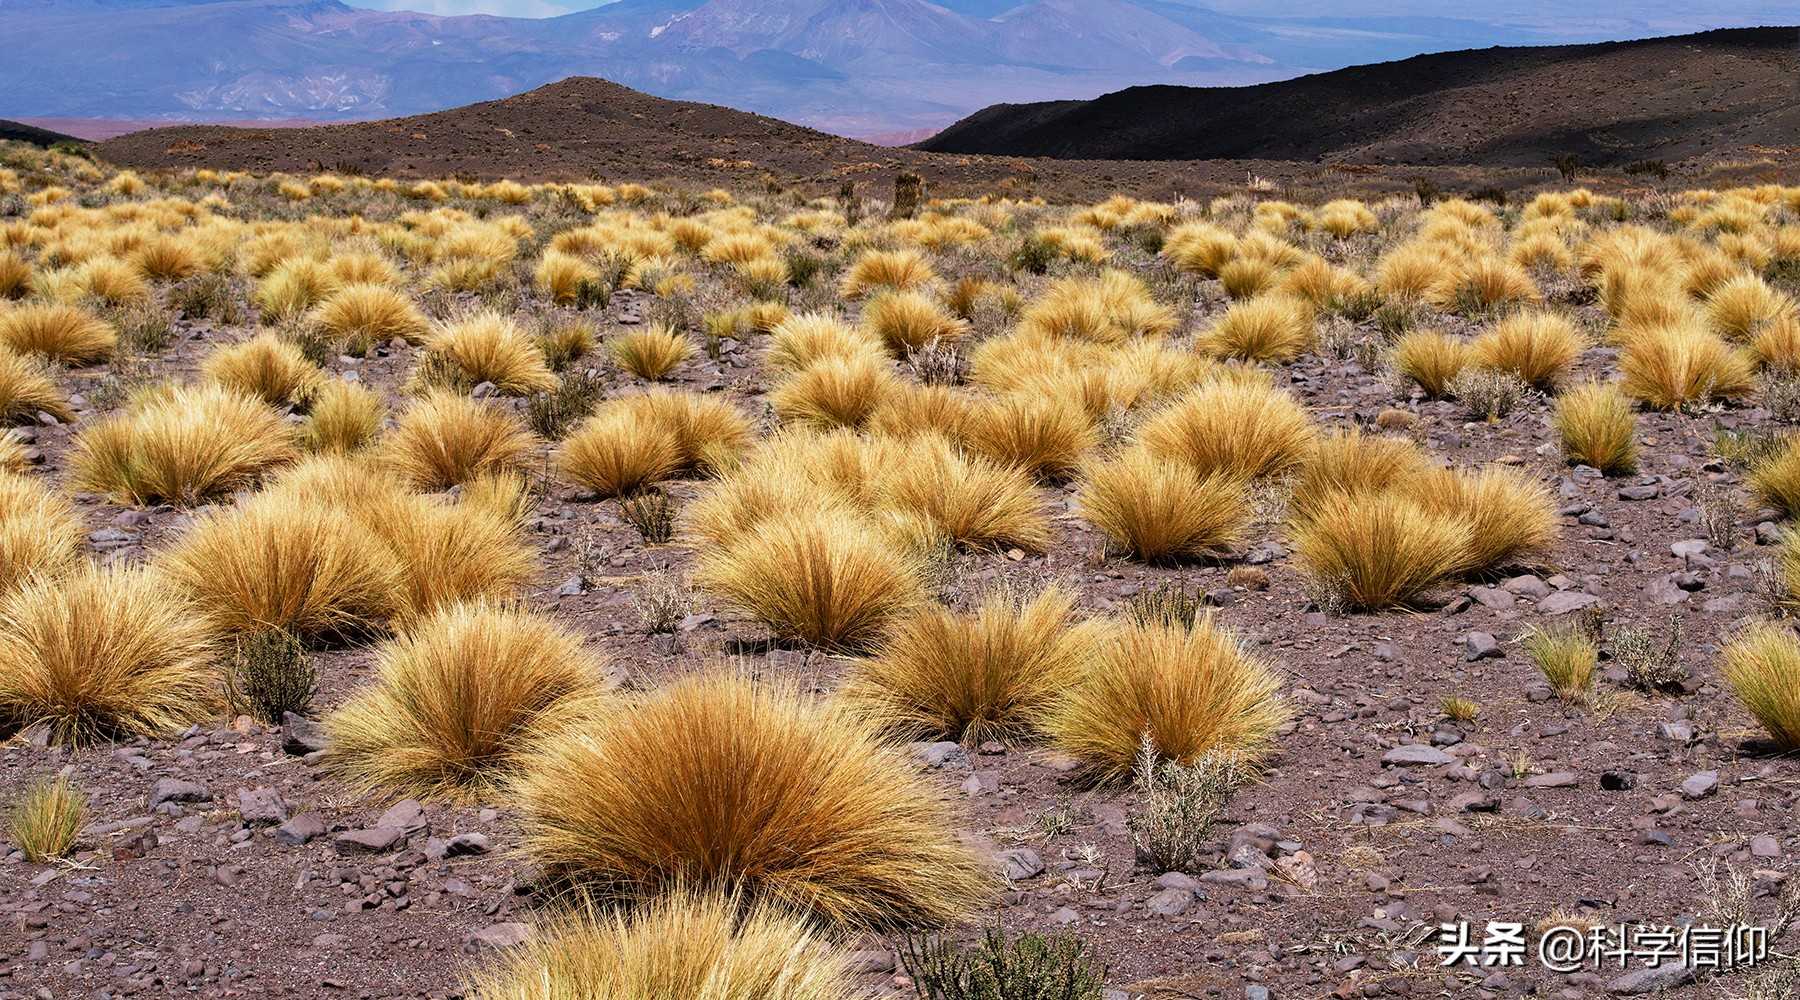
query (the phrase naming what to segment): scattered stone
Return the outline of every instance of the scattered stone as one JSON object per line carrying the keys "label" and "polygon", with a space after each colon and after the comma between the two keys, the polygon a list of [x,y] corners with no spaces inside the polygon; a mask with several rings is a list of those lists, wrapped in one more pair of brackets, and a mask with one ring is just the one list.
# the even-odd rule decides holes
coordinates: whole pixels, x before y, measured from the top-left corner
{"label": "scattered stone", "polygon": [[1655,499],[1659,494],[1659,489],[1655,484],[1641,485],[1622,487],[1617,494],[1620,500],[1630,502],[1641,502]]}
{"label": "scattered stone", "polygon": [[1694,738],[1693,726],[1689,722],[1677,720],[1658,724],[1658,738],[1666,741],[1684,744],[1691,743]]}
{"label": "scattered stone", "polygon": [[294,817],[276,828],[272,837],[276,843],[285,846],[301,846],[326,833],[327,829],[323,820],[317,813],[305,812]]}
{"label": "scattered stone", "polygon": [[1506,655],[1504,649],[1492,634],[1484,632],[1470,632],[1462,637],[1466,652],[1466,661],[1473,662],[1493,658],[1502,658]]}
{"label": "scattered stone", "polygon": [[972,764],[960,745],[952,740],[942,742],[924,742],[911,744],[910,747],[927,768],[960,770],[972,768]]}
{"label": "scattered stone", "polygon": [[1534,575],[1527,574],[1511,578],[1505,581],[1500,585],[1502,589],[1521,597],[1529,597],[1535,599],[1542,599],[1550,594],[1550,588],[1542,579]]}
{"label": "scattered stone", "polygon": [[214,796],[209,789],[197,783],[173,778],[161,778],[153,786],[148,804],[153,808],[166,802],[183,803],[211,802]]}
{"label": "scattered stone", "polygon": [[515,947],[531,940],[533,933],[531,926],[521,922],[505,922],[492,925],[472,932],[467,936],[466,945],[471,949],[477,951],[487,949],[496,950]]}
{"label": "scattered stone", "polygon": [[445,858],[488,853],[492,848],[488,837],[478,832],[472,832],[457,835],[449,840],[445,848]]}
{"label": "scattered stone", "polygon": [[1711,795],[1716,791],[1718,784],[1718,771],[1709,770],[1697,773],[1684,780],[1680,786],[1682,794],[1688,799],[1699,799]]}
{"label": "scattered stone", "polygon": [[846,970],[851,973],[861,975],[891,973],[896,969],[894,953],[885,949],[853,950],[847,953],[844,960]]}
{"label": "scattered stone", "polygon": [[405,835],[411,835],[424,832],[429,828],[423,805],[414,799],[405,799],[392,806],[377,819],[375,826],[382,829],[397,829]]}
{"label": "scattered stone", "polygon": [[268,826],[286,822],[288,818],[287,808],[276,790],[267,788],[254,789],[242,789],[237,793],[238,809],[245,824],[253,826]]}
{"label": "scattered stone", "polygon": [[1035,851],[1027,848],[1018,848],[999,852],[995,857],[1005,878],[1011,881],[1018,881],[1033,878],[1043,874],[1046,868],[1041,856]]}
{"label": "scattered stone", "polygon": [[1570,590],[1557,592],[1541,599],[1537,605],[1537,610],[1544,615],[1560,615],[1590,607],[1600,602],[1600,598],[1587,592]]}
{"label": "scattered stone", "polygon": [[992,794],[998,792],[1000,772],[993,770],[980,770],[972,773],[962,784],[963,791],[969,795]]}
{"label": "scattered stone", "polygon": [[560,597],[574,597],[581,596],[586,593],[586,581],[580,574],[571,577],[553,591],[554,595]]}
{"label": "scattered stone", "polygon": [[374,829],[354,830],[338,835],[334,841],[334,847],[339,855],[352,855],[358,853],[384,853],[394,849],[405,842],[406,836],[402,829],[391,827],[378,827]]}
{"label": "scattered stone", "polygon": [[1759,858],[1776,858],[1782,856],[1782,851],[1779,841],[1771,835],[1760,835],[1752,839],[1749,850],[1752,856]]}
{"label": "scattered stone", "polygon": [[1653,603],[1663,605],[1673,605],[1687,601],[1688,593],[1677,585],[1672,574],[1653,578],[1644,588],[1644,594]]}
{"label": "scattered stone", "polygon": [[1195,900],[1195,892],[1182,888],[1164,888],[1149,898],[1145,904],[1146,911],[1157,916],[1174,917],[1186,914]]}
{"label": "scattered stone", "polygon": [[1694,975],[1694,969],[1679,960],[1655,966],[1637,969],[1626,973],[1610,981],[1607,985],[1608,992],[1617,995],[1637,995],[1658,994],[1688,982]]}
{"label": "scattered stone", "polygon": [[1517,599],[1514,595],[1504,590],[1492,587],[1479,587],[1471,589],[1468,593],[1475,603],[1491,609],[1509,609],[1516,605]]}
{"label": "scattered stone", "polygon": [[1686,560],[1693,556],[1704,555],[1710,547],[1705,539],[1687,539],[1675,542],[1671,546],[1671,553],[1674,557]]}
{"label": "scattered stone", "polygon": [[1521,783],[1524,787],[1537,788],[1562,788],[1577,787],[1580,778],[1575,773],[1564,771],[1531,776],[1524,779]]}
{"label": "scattered stone", "polygon": [[1382,758],[1383,765],[1398,766],[1440,766],[1454,763],[1456,758],[1447,752],[1425,744],[1406,744],[1388,751]]}
{"label": "scattered stone", "polygon": [[282,726],[284,737],[284,751],[295,756],[300,756],[329,749],[330,742],[319,725],[292,712],[284,712]]}

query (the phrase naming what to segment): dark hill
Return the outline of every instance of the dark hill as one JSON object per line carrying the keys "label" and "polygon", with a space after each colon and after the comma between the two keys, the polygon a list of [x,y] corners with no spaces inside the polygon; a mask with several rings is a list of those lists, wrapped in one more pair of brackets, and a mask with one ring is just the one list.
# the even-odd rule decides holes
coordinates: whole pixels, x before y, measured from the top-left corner
{"label": "dark hill", "polygon": [[1800,146],[1799,28],[1753,28],[1626,42],[1544,47],[1489,48],[1428,55],[1253,86],[1228,88],[1134,87],[1091,100],[989,106],[916,146],[928,151],[1080,159],[1168,160],[1216,158],[1435,164],[1542,165],[1553,155],[1570,151],[1599,166],[1652,158],[1674,162],[1708,154],[1764,147]]}
{"label": "dark hill", "polygon": [[45,148],[63,142],[77,143],[81,141],[75,137],[43,128],[10,120],[0,120],[0,141],[10,141],[26,143]]}

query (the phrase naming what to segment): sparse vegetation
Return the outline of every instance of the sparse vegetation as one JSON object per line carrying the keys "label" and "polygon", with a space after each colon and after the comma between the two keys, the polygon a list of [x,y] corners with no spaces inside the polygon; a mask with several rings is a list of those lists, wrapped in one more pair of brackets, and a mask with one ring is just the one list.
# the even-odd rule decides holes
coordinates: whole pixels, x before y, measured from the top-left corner
{"label": "sparse vegetation", "polygon": [[1577,629],[1569,627],[1549,629],[1538,627],[1527,632],[1523,640],[1535,666],[1548,682],[1558,698],[1569,704],[1584,704],[1591,699],[1599,650],[1592,640]]}
{"label": "sparse vegetation", "polygon": [[86,814],[86,801],[65,776],[37,781],[10,806],[5,827],[6,837],[24,854],[27,861],[39,864],[57,860],[68,855],[77,842]]}
{"label": "sparse vegetation", "polygon": [[1738,635],[1721,650],[1721,669],[1727,684],[1778,745],[1785,749],[1800,748],[1800,646],[1790,628],[1766,623],[1753,623]]}
{"label": "sparse vegetation", "polygon": [[974,946],[962,946],[949,936],[908,938],[901,952],[903,967],[918,987],[922,1000],[1013,1000],[1027,997],[1036,1000],[1094,1000],[1101,995],[1108,968],[1098,949],[1067,930],[1048,936],[1030,931],[1013,938],[997,925],[986,925]]}

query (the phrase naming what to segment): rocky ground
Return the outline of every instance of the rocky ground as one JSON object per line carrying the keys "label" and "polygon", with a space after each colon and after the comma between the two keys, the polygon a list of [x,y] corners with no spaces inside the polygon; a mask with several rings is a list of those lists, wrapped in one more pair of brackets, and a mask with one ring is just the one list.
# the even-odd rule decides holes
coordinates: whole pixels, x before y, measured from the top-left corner
{"label": "rocky ground", "polygon": [[[1742,973],[1698,977],[1680,964],[1553,973],[1538,965],[1441,968],[1435,947],[1441,922],[1537,921],[1554,912],[1578,924],[1687,923],[1706,911],[1708,865],[1727,861],[1748,878],[1756,914],[1767,917],[1800,844],[1793,815],[1800,784],[1794,760],[1766,755],[1751,718],[1722,686],[1714,656],[1722,635],[1765,608],[1758,567],[1774,553],[1774,513],[1749,510],[1708,543],[1695,489],[1741,494],[1741,475],[1712,454],[1715,429],[1769,425],[1760,409],[1642,417],[1643,471],[1622,480],[1562,466],[1542,398],[1493,423],[1473,422],[1454,404],[1402,399],[1354,361],[1313,355],[1286,369],[1293,388],[1324,424],[1371,421],[1392,407],[1412,417],[1384,419],[1459,466],[1495,460],[1536,471],[1561,504],[1561,537],[1549,557],[1406,614],[1330,617],[1314,609],[1277,528],[1220,562],[1168,572],[1105,556],[1099,534],[1071,512],[1073,491],[1045,490],[1062,537],[1046,556],[964,555],[953,586],[966,591],[1003,572],[1044,572],[1078,588],[1085,610],[1100,614],[1165,579],[1211,596],[1219,616],[1283,669],[1298,713],[1269,771],[1234,799],[1205,868],[1191,875],[1138,867],[1124,821],[1132,796],[1083,788],[1069,762],[1036,748],[920,746],[919,768],[964,807],[966,835],[991,852],[1011,883],[992,914],[1010,929],[1073,929],[1103,948],[1117,993],[1128,997],[1588,996],[1653,991],[1694,998],[1738,995],[1753,980]],[[539,917],[511,808],[456,808],[355,797],[315,768],[319,739],[307,719],[270,730],[241,718],[198,727],[174,739],[65,751],[28,732],[0,750],[0,793],[64,770],[90,795],[89,826],[73,859],[39,866],[0,846],[0,998],[147,997],[455,997],[468,964],[529,934]],[[764,645],[757,626],[705,603],[672,635],[644,636],[633,599],[644,574],[665,567],[678,576],[691,554],[679,545],[646,547],[608,504],[556,487],[532,527],[545,553],[536,604],[585,631],[636,684],[722,654],[756,656],[762,669],[833,685],[843,661]],[[1572,708],[1553,698],[1516,639],[1530,625],[1570,621],[1600,607],[1611,632],[1642,625],[1662,636],[1680,615],[1687,681],[1669,693],[1633,692],[1613,663],[1593,704]],[[171,507],[135,511],[84,495],[93,549],[109,560],[153,551],[190,516]],[[729,394],[755,413],[765,390],[755,341],[683,367],[679,386]],[[370,676],[367,649],[324,653],[316,717]],[[874,994],[911,994],[891,939],[858,942],[864,981]],[[411,364],[411,348],[335,365],[392,392]],[[167,372],[186,372],[206,347],[236,335],[200,325],[160,363]],[[34,428],[43,474],[60,481],[70,428]],[[1237,564],[1260,565],[1271,577],[1267,590],[1231,589],[1224,577]],[[1473,723],[1450,722],[1438,709],[1446,695],[1479,703]],[[1612,353],[1596,348],[1581,363],[1586,375],[1607,372]],[[612,320],[636,323],[643,304],[621,295]]]}

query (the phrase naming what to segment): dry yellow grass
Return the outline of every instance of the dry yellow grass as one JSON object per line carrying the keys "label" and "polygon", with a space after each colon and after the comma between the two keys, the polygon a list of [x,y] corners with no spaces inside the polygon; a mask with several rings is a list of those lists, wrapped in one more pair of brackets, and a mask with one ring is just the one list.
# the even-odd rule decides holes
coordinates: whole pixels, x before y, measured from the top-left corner
{"label": "dry yellow grass", "polygon": [[424,345],[428,351],[447,358],[469,384],[492,383],[501,395],[516,396],[555,391],[558,383],[536,341],[509,318],[487,311],[455,321],[437,325],[425,339]]}
{"label": "dry yellow grass", "polygon": [[1271,295],[1234,303],[1196,343],[1197,349],[1213,357],[1276,364],[1292,360],[1313,345],[1315,319],[1312,305],[1303,300],[1285,295]]}
{"label": "dry yellow grass", "polygon": [[936,282],[938,278],[935,270],[926,258],[915,251],[907,250],[888,251],[870,250],[859,257],[846,271],[840,283],[840,293],[844,298],[855,299],[880,291],[907,291],[920,290]]}
{"label": "dry yellow grass", "polygon": [[1451,386],[1456,377],[1471,360],[1470,344],[1459,338],[1436,331],[1422,330],[1406,334],[1396,341],[1392,350],[1391,362],[1396,371],[1416,382],[1430,398],[1443,398],[1451,395]]}
{"label": "dry yellow grass", "polygon": [[1786,750],[1800,749],[1800,648],[1791,629],[1782,625],[1757,621],[1744,629],[1721,649],[1721,671],[1727,684],[1776,744]]}
{"label": "dry yellow grass", "polygon": [[695,349],[691,341],[679,332],[664,326],[651,326],[606,339],[605,345],[614,362],[630,374],[652,381],[662,380],[695,354]]}
{"label": "dry yellow grass", "polygon": [[129,503],[141,505],[161,501],[196,504],[252,485],[266,472],[297,458],[296,432],[260,400],[216,385],[187,388],[164,388],[136,397],[126,412],[86,427],[76,440],[71,459],[74,483],[82,490],[107,493]]}
{"label": "dry yellow grass", "polygon": [[874,482],[875,503],[902,514],[930,540],[941,540],[971,548],[1016,548],[1030,552],[1044,552],[1053,540],[1049,519],[1032,478],[1023,471],[977,455],[966,455],[942,438],[927,436],[914,438],[905,451],[876,471]]}
{"label": "dry yellow grass", "polygon": [[1789,437],[1782,441],[1778,449],[1751,469],[1746,479],[1753,496],[1759,504],[1777,509],[1790,518],[1800,512],[1800,448],[1795,437]]}
{"label": "dry yellow grass", "polygon": [[203,360],[201,370],[206,380],[229,389],[258,398],[271,405],[307,403],[323,384],[324,377],[320,369],[307,359],[293,343],[266,332],[244,342],[214,349]]}
{"label": "dry yellow grass", "polygon": [[[521,532],[519,522],[505,512],[467,503],[453,505],[438,498],[407,495],[365,507],[363,519],[397,559],[402,572],[394,619],[402,625],[458,602],[515,600],[539,570],[535,547]],[[490,470],[482,478],[496,475]]]}
{"label": "dry yellow grass", "polygon": [[1098,445],[1100,435],[1076,400],[1025,393],[1017,393],[980,401],[970,410],[965,427],[966,442],[973,449],[1007,465],[1014,466],[1045,482],[1063,481],[1074,474],[1085,454]]}
{"label": "dry yellow grass", "polygon": [[1102,781],[1117,784],[1129,780],[1146,736],[1161,758],[1191,764],[1214,754],[1228,754],[1252,766],[1268,752],[1277,731],[1292,714],[1279,693],[1281,680],[1272,665],[1245,651],[1235,634],[1217,627],[1208,614],[1188,628],[1178,625],[1145,625],[1121,620],[1098,642],[1093,661],[1081,679],[1067,689],[1044,723],[1054,747],[1088,764]]}
{"label": "dry yellow grass", "polygon": [[1162,254],[1177,270],[1209,277],[1217,277],[1221,268],[1236,255],[1237,239],[1228,231],[1207,222],[1190,222],[1174,227],[1165,237]]}
{"label": "dry yellow grass", "polygon": [[949,386],[902,383],[867,417],[864,425],[870,433],[897,438],[907,438],[922,434],[936,434],[954,443],[963,442],[977,404],[970,396]]}
{"label": "dry yellow grass", "polygon": [[1290,394],[1252,381],[1212,381],[1185,392],[1144,420],[1137,437],[1158,459],[1183,462],[1201,474],[1220,473],[1246,480],[1285,473],[1305,463],[1314,448],[1315,430],[1304,410]]}
{"label": "dry yellow grass", "polygon": [[1462,523],[1468,530],[1460,572],[1478,572],[1507,565],[1513,561],[1545,555],[1557,537],[1557,520],[1548,490],[1519,471],[1495,464],[1472,472],[1436,467],[1402,484],[1401,489],[1427,513]]}
{"label": "dry yellow grass", "polygon": [[1693,324],[1638,329],[1626,340],[1619,362],[1622,375],[1621,388],[1629,395],[1659,410],[1675,410],[1687,404],[1744,395],[1753,388],[1753,364],[1749,356],[1734,348],[1715,335]]}
{"label": "dry yellow grass", "polygon": [[896,390],[899,384],[886,360],[862,357],[852,359],[826,357],[798,372],[775,388],[768,398],[770,403],[783,420],[818,427],[857,427]]}
{"label": "dry yellow grass", "polygon": [[421,617],[375,652],[375,677],[325,720],[332,741],[328,769],[360,788],[439,799],[478,800],[490,797],[518,775],[521,760],[546,732],[605,708],[603,697],[611,688],[603,658],[585,649],[584,638],[549,619],[521,609],[481,604],[454,604]]}
{"label": "dry yellow grass", "polygon": [[54,577],[74,565],[83,548],[86,531],[84,523],[67,499],[34,480],[11,472],[0,472],[0,595],[36,577]]}
{"label": "dry yellow grass", "polygon": [[1428,455],[1409,439],[1361,433],[1359,428],[1334,430],[1320,437],[1313,453],[1295,480],[1288,507],[1296,520],[1305,519],[1316,506],[1338,493],[1368,493],[1397,487],[1424,473],[1428,464]]}
{"label": "dry yellow grass", "polygon": [[35,422],[38,412],[48,413],[63,423],[73,423],[75,416],[58,384],[58,372],[51,363],[28,354],[0,347],[0,426]]}
{"label": "dry yellow grass", "polygon": [[853,983],[842,950],[826,936],[773,906],[743,907],[738,900],[719,893],[705,895],[679,889],[629,913],[593,912],[551,921],[542,934],[472,974],[467,993],[488,1000],[796,1000],[851,1000]]}
{"label": "dry yellow grass", "polygon": [[116,333],[110,324],[75,306],[57,303],[29,303],[0,312],[0,345],[18,353],[35,354],[63,364],[82,366],[106,360],[112,353],[117,343]]}
{"label": "dry yellow grass", "polygon": [[570,479],[604,498],[624,497],[639,493],[658,482],[678,474],[683,468],[683,456],[679,441],[665,428],[623,410],[607,409],[585,421],[565,439],[560,461],[561,470]]}
{"label": "dry yellow grass", "polygon": [[144,569],[118,570],[84,566],[62,577],[38,577],[0,596],[0,728],[14,729],[42,722],[49,725],[53,739],[65,743],[138,736],[164,737],[211,716],[219,702],[213,635],[205,618],[160,574]]}
{"label": "dry yellow grass", "polygon": [[379,395],[362,384],[328,378],[312,397],[305,420],[300,430],[302,444],[308,451],[346,453],[361,449],[373,441],[388,413]]}
{"label": "dry yellow grass", "polygon": [[1748,342],[1764,326],[1784,319],[1792,321],[1796,314],[1796,305],[1791,297],[1770,287],[1760,276],[1753,274],[1740,274],[1713,289],[1704,304],[1704,314],[1713,330],[1731,342]]}
{"label": "dry yellow grass", "polygon": [[1638,461],[1638,447],[1636,439],[1636,416],[1629,398],[1613,383],[1589,382],[1563,392],[1555,404],[1554,417],[1564,454],[1569,462],[1589,465],[1609,476],[1628,474],[1636,469]]}
{"label": "dry yellow grass", "polygon": [[934,343],[952,341],[967,332],[969,323],[949,311],[934,298],[920,292],[885,292],[871,299],[862,310],[862,328],[886,345],[889,350],[899,356],[924,348]]}
{"label": "dry yellow grass", "polygon": [[678,443],[681,472],[708,473],[735,465],[754,439],[751,421],[728,400],[719,396],[654,387],[643,393],[620,397],[608,403],[603,410],[619,409],[670,433]]}
{"label": "dry yellow grass", "polygon": [[207,263],[200,250],[176,235],[160,234],[143,241],[128,254],[127,261],[143,277],[151,281],[172,282],[180,281],[208,270]]}
{"label": "dry yellow grass", "polygon": [[1160,563],[1197,559],[1220,547],[1243,539],[1251,515],[1242,482],[1228,475],[1214,474],[1202,477],[1183,464],[1166,462],[1141,447],[1133,447],[1110,459],[1090,464],[1084,471],[1080,493],[1081,513],[1126,552],[1147,562]]}
{"label": "dry yellow grass", "polygon": [[379,284],[348,284],[333,290],[309,315],[313,324],[328,337],[339,343],[364,340],[374,342],[402,339],[410,343],[422,340],[429,328],[428,321],[409,297],[393,289]]}
{"label": "dry yellow grass", "polygon": [[398,427],[384,438],[381,448],[392,467],[404,480],[421,490],[442,490],[488,472],[521,467],[538,443],[515,415],[478,400],[432,391],[398,414]]}
{"label": "dry yellow grass", "polygon": [[0,250],[0,300],[10,300],[22,298],[31,287],[35,268],[15,250]]}
{"label": "dry yellow grass", "polygon": [[518,791],[525,810],[524,849],[551,873],[568,878],[602,900],[641,901],[678,888],[734,894],[742,903],[783,906],[822,925],[847,929],[936,926],[954,921],[985,903],[991,888],[987,864],[957,840],[947,802],[919,779],[913,764],[846,715],[814,707],[793,691],[762,686],[746,678],[715,672],[675,680],[637,698],[632,707],[562,731],[529,761]]}
{"label": "dry yellow grass", "polygon": [[778,371],[797,372],[825,358],[884,360],[885,354],[881,338],[848,325],[834,315],[813,312],[789,317],[774,328],[771,344],[765,358],[765,364]]}
{"label": "dry yellow grass", "polygon": [[934,604],[898,624],[887,641],[869,658],[856,662],[840,694],[847,704],[879,728],[908,740],[1011,741],[1037,736],[1044,714],[1060,693],[1080,679],[1093,642],[1093,629],[1076,625],[1072,594],[1054,586],[1029,599],[1005,587],[989,591],[974,614],[962,614]]}
{"label": "dry yellow grass", "polygon": [[86,817],[86,797],[74,788],[66,775],[60,774],[53,779],[44,779],[34,784],[7,810],[5,830],[8,841],[18,847],[28,862],[41,864],[66,857],[78,842]]}
{"label": "dry yellow grass", "polygon": [[1178,324],[1172,311],[1155,300],[1139,280],[1125,271],[1108,270],[1095,278],[1073,277],[1055,280],[1020,316],[1019,335],[1025,339],[1059,339],[1098,343],[1117,343],[1138,337],[1161,335],[1173,331]]}
{"label": "dry yellow grass", "polygon": [[1476,338],[1470,349],[1470,361],[1479,367],[1513,373],[1531,387],[1544,391],[1553,391],[1563,374],[1580,357],[1587,344],[1571,320],[1560,313],[1531,310],[1513,313],[1497,322],[1487,331]]}
{"label": "dry yellow grass", "polygon": [[1446,583],[1467,567],[1471,530],[1464,522],[1432,513],[1410,500],[1389,493],[1335,494],[1318,498],[1305,519],[1292,524],[1292,548],[1322,594],[1359,610],[1380,611],[1400,606],[1428,590]]}
{"label": "dry yellow grass", "polygon": [[778,637],[793,638],[827,650],[859,650],[879,641],[887,628],[921,604],[924,592],[913,557],[895,547],[864,520],[830,508],[780,512],[749,525],[720,549],[701,553],[696,582],[759,620]]}

